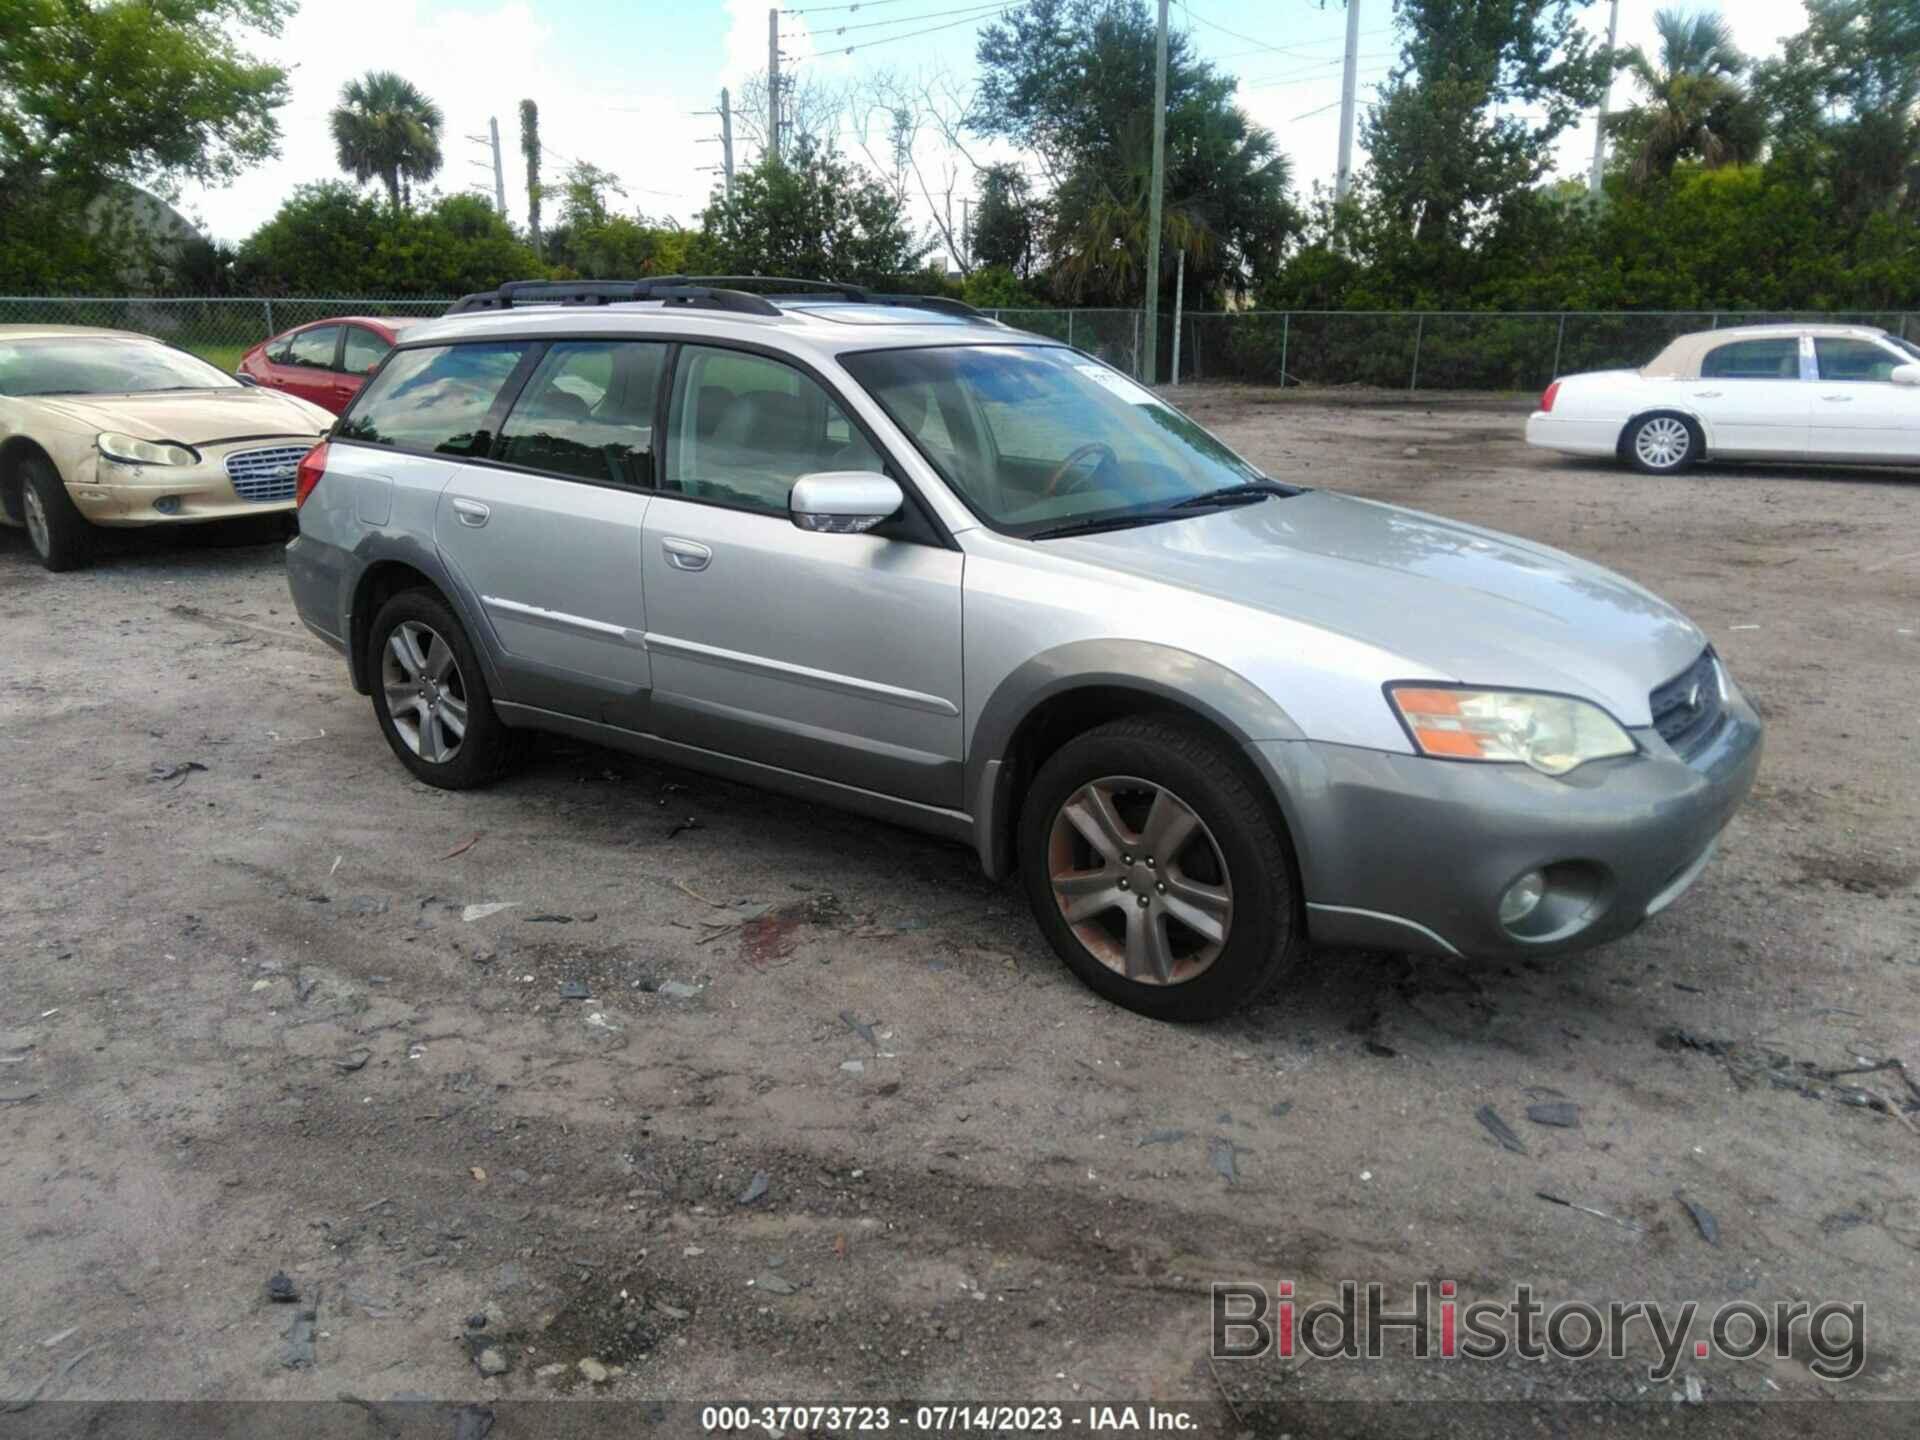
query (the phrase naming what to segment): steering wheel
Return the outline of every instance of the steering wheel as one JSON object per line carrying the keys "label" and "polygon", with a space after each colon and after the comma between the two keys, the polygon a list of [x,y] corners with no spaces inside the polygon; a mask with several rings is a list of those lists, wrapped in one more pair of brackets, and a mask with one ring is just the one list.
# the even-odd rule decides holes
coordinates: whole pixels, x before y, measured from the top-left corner
{"label": "steering wheel", "polygon": [[[1075,487],[1069,486],[1063,491],[1060,484],[1065,477],[1076,470],[1088,459],[1097,454],[1102,455],[1101,466],[1118,458],[1112,447],[1103,442],[1094,441],[1083,444],[1074,449],[1049,476],[1045,486],[1045,494],[1050,497],[1072,492]],[[1088,472],[1088,478],[1100,467],[1096,466],[1093,471]]]}

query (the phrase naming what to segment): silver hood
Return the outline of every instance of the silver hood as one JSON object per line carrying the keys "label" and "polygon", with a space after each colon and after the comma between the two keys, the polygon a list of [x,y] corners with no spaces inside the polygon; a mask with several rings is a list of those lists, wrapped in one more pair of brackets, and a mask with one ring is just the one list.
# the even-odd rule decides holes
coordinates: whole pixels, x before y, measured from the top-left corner
{"label": "silver hood", "polygon": [[1046,543],[1085,561],[1225,600],[1346,636],[1418,662],[1418,670],[1388,679],[1440,679],[1498,687],[1563,692],[1595,700],[1630,727],[1650,724],[1649,691],[1693,662],[1707,642],[1701,631],[1674,608],[1630,580],[1552,548],[1427,514],[1323,491],[1314,491],[1170,522]]}

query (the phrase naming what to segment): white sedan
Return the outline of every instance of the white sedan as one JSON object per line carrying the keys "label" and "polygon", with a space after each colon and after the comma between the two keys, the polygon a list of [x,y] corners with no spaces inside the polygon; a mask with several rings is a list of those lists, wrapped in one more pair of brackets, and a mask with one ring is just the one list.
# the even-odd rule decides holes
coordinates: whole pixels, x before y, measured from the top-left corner
{"label": "white sedan", "polygon": [[1577,374],[1554,381],[1526,427],[1531,445],[1573,455],[1618,457],[1647,473],[1670,475],[1706,458],[1920,465],[1920,347],[1876,328],[1833,325],[1771,325],[1702,332],[1678,338],[1642,369]]}

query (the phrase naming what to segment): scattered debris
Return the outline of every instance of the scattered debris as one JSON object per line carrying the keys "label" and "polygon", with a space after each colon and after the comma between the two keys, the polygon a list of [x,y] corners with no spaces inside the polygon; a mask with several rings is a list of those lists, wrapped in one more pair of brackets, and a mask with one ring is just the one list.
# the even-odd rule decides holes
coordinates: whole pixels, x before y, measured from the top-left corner
{"label": "scattered debris", "polygon": [[592,999],[592,991],[587,983],[577,980],[563,981],[559,988],[559,998],[566,1000],[575,1000],[584,1001]]}
{"label": "scattered debris", "polygon": [[24,1104],[37,1099],[41,1092],[37,1090],[0,1094],[0,1104]]}
{"label": "scattered debris", "polygon": [[483,1312],[476,1312],[467,1317],[465,1323],[468,1328],[477,1330],[486,1328],[488,1321],[488,1316]]}
{"label": "scattered debris", "polygon": [[789,1296],[797,1293],[799,1288],[795,1283],[775,1273],[769,1272],[763,1274],[752,1283],[758,1289],[774,1295]]}
{"label": "scattered debris", "polygon": [[291,1303],[299,1300],[300,1294],[296,1282],[283,1271],[275,1271],[269,1278],[267,1284],[267,1296],[270,1302],[279,1303]]}
{"label": "scattered debris", "polygon": [[687,999],[696,997],[700,992],[700,987],[676,980],[669,980],[660,984],[657,993],[674,999]]}
{"label": "scattered debris", "polygon": [[1237,1160],[1238,1147],[1230,1140],[1223,1137],[1215,1137],[1209,1141],[1209,1162],[1213,1170],[1231,1184],[1238,1183]]}
{"label": "scattered debris", "polygon": [[496,1377],[507,1373],[510,1367],[506,1358],[499,1348],[490,1346],[481,1349],[475,1358],[476,1367],[482,1376]]}
{"label": "scattered debris", "polygon": [[17,1413],[33,1406],[48,1386],[67,1376],[100,1347],[94,1346],[81,1351],[67,1360],[56,1370],[46,1376],[30,1390],[0,1406],[0,1413]]}
{"label": "scattered debris", "polygon": [[1279,1119],[1283,1118],[1293,1109],[1293,1102],[1289,1101],[1276,1102],[1270,1107],[1268,1113],[1270,1118]]}
{"label": "scattered debris", "polygon": [[193,772],[206,773],[208,769],[207,765],[195,760],[188,760],[169,765],[163,762],[151,765],[148,778],[150,783],[158,783],[172,781],[176,782],[173,788],[179,788]]}
{"label": "scattered debris", "polygon": [[1368,1055],[1378,1058],[1397,1058],[1398,1051],[1392,1047],[1371,1038],[1367,1038],[1364,1043],[1364,1049]]}
{"label": "scattered debris", "polygon": [[1475,1113],[1475,1118],[1503,1148],[1511,1152],[1524,1155],[1528,1153],[1523,1142],[1491,1105],[1483,1105]]}
{"label": "scattered debris", "polygon": [[495,1416],[493,1410],[471,1404],[465,1406],[456,1414],[454,1440],[486,1440],[495,1424]]}
{"label": "scattered debris", "polygon": [[590,923],[597,920],[597,913],[584,914],[577,917],[572,915],[553,913],[544,913],[523,918],[525,923],[571,924],[577,920],[581,923]]}
{"label": "scattered debris", "polygon": [[839,1068],[844,1072],[851,1074],[862,1074],[865,1070],[865,1064],[863,1060],[854,1059],[842,1062]]}
{"label": "scattered debris", "polygon": [[597,1359],[589,1357],[579,1360],[577,1367],[581,1375],[593,1384],[605,1384],[610,1378],[610,1373],[607,1367]]}
{"label": "scattered debris", "polygon": [[860,1022],[851,1010],[843,1010],[839,1012],[839,1017],[845,1025],[870,1045],[878,1053],[878,1044],[875,1026],[876,1022]]}
{"label": "scattered debris", "polygon": [[665,838],[671,840],[683,832],[703,828],[696,817],[689,815],[674,824],[667,830]]}
{"label": "scattered debris", "polygon": [[390,909],[389,901],[382,897],[361,895],[350,897],[347,901],[345,907],[346,912],[354,915],[373,916],[386,913]]}
{"label": "scattered debris", "polygon": [[743,1206],[754,1204],[767,1195],[770,1187],[770,1178],[768,1172],[759,1169],[754,1174],[745,1190],[738,1197],[738,1203]]}
{"label": "scattered debris", "polygon": [[442,856],[443,861],[457,858],[473,848],[481,838],[481,834],[477,833],[458,843]]}
{"label": "scattered debris", "polygon": [[1580,1107],[1573,1102],[1556,1101],[1533,1104],[1527,1107],[1526,1114],[1529,1121],[1538,1125],[1561,1128],[1580,1128]]}
{"label": "scattered debris", "polygon": [[520,902],[489,902],[466,905],[461,912],[463,921],[470,923],[483,919],[511,908],[516,908]]}
{"label": "scattered debris", "polygon": [[1136,1143],[1136,1148],[1142,1148],[1151,1145],[1174,1144],[1186,1138],[1186,1131],[1177,1128],[1155,1129]]}
{"label": "scattered debris", "polygon": [[79,1326],[74,1326],[58,1332],[42,1340],[43,1348],[52,1349],[79,1332]]}
{"label": "scattered debris", "polygon": [[1575,1210],[1604,1220],[1636,1233],[1643,1231],[1644,1227],[1634,1221],[1614,1216],[1600,1210],[1580,1204],[1544,1191],[1536,1191],[1537,1197],[1550,1203]]}
{"label": "scattered debris", "polygon": [[335,1068],[342,1073],[352,1073],[363,1069],[370,1061],[371,1053],[369,1049],[361,1048],[338,1057],[334,1061]]}
{"label": "scattered debris", "polygon": [[312,1368],[316,1363],[317,1299],[313,1302],[293,1312],[283,1333],[285,1342],[281,1355],[281,1364],[288,1369]]}
{"label": "scattered debris", "polygon": [[470,1176],[475,1182],[483,1185],[487,1183],[487,1173],[484,1168],[472,1165],[469,1169]]}
{"label": "scattered debris", "polygon": [[623,1028],[612,1023],[603,1011],[594,1011],[586,1017],[586,1024],[616,1034],[622,1033]]}
{"label": "scattered debris", "polygon": [[1683,1192],[1675,1190],[1674,1195],[1688,1212],[1698,1228],[1703,1239],[1711,1246],[1717,1247],[1719,1243],[1719,1233],[1717,1221],[1713,1214],[1703,1206],[1690,1199]]}
{"label": "scattered debris", "polygon": [[715,900],[701,893],[681,880],[673,879],[670,883],[675,887],[692,898],[702,903],[717,909],[731,909],[735,907],[723,902]]}
{"label": "scattered debris", "polygon": [[1685,1377],[1684,1390],[1686,1403],[1698,1405],[1703,1402],[1704,1396],[1702,1383],[1697,1375],[1689,1374]]}

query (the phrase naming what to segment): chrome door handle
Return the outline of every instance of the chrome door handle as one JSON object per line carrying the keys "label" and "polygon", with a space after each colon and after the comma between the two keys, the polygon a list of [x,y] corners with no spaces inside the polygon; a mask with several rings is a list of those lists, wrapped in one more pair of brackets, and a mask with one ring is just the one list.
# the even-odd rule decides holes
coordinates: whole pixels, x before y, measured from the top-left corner
{"label": "chrome door handle", "polygon": [[1696,398],[1721,398],[1723,392],[1716,390],[1707,390],[1709,391],[1694,392]]}
{"label": "chrome door handle", "polygon": [[1844,394],[1834,395],[1831,394],[1822,396],[1823,400],[1833,403],[1850,403],[1854,397],[1851,395]]}
{"label": "chrome door handle", "polygon": [[684,571],[702,571],[709,565],[713,554],[710,548],[699,543],[666,536],[662,541],[662,547],[669,564]]}
{"label": "chrome door handle", "polygon": [[452,504],[460,523],[472,528],[484,527],[490,517],[490,507],[481,502],[463,498],[454,498]]}

